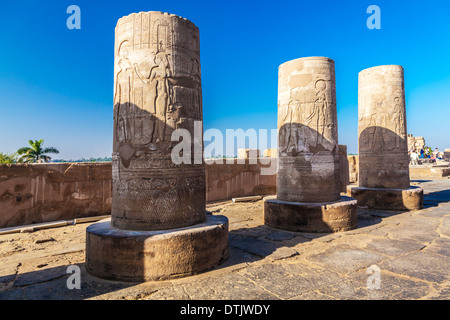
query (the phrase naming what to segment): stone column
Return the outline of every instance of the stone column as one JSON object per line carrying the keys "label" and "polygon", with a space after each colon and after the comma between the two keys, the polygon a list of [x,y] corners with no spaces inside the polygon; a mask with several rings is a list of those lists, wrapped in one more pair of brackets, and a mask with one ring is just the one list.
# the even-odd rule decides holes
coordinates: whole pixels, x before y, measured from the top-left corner
{"label": "stone column", "polygon": [[[135,281],[158,279],[195,273],[225,260],[228,253],[228,222],[224,216],[206,216],[205,211],[206,196],[205,185],[205,168],[203,157],[202,98],[201,86],[199,29],[188,20],[171,14],[159,12],[141,12],[131,14],[118,20],[115,34],[113,163],[112,168],[113,183],[111,221],[88,227],[87,250],[87,270],[101,277]],[[190,151],[173,152],[180,140],[172,141],[172,134],[180,129],[191,138]]]}
{"label": "stone column", "polygon": [[359,151],[359,188],[350,188],[351,195],[357,199],[359,204],[370,208],[400,210],[408,209],[412,210],[421,208],[423,201],[423,189],[410,186],[407,136],[404,81],[404,72],[402,66],[392,65],[385,65],[371,68],[361,71],[359,75],[359,81],[358,112],[359,116],[358,129],[359,141],[358,145]]}
{"label": "stone column", "polygon": [[293,60],[282,64],[279,68],[278,111],[278,153],[277,196],[265,198],[265,223],[272,227],[296,231],[321,232],[347,230],[355,227],[357,222],[356,201],[347,197],[340,197],[339,149],[338,143],[334,61],[324,57],[309,57]]}
{"label": "stone column", "polygon": [[115,60],[113,170],[112,225],[118,228],[132,230],[157,230],[188,226],[205,221],[205,195],[204,162],[195,164],[194,153],[191,154],[191,164],[175,165],[171,157],[172,148],[178,143],[171,141],[172,132],[176,129],[187,129],[191,137],[194,137],[194,122],[200,123],[199,137],[202,142],[202,115],[199,40],[199,29],[188,20],[172,15],[155,12],[128,15],[119,20],[116,29]]}

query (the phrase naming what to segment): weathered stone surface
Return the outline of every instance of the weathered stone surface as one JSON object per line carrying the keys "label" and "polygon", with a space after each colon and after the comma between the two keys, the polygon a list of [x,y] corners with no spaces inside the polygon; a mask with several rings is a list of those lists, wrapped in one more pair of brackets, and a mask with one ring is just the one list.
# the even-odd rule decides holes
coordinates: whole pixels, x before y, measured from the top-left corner
{"label": "weathered stone surface", "polygon": [[[124,229],[145,230],[159,230],[193,225],[205,221],[205,178],[203,156],[203,139],[199,32],[198,28],[188,20],[171,14],[159,12],[139,12],[120,18],[116,27],[114,97],[113,175],[113,196],[111,213],[113,226]],[[189,132],[191,140],[190,164],[175,164],[172,158],[172,148],[179,143],[171,141],[171,136],[175,129],[184,129]]]}
{"label": "weathered stone surface", "polygon": [[404,78],[403,67],[394,65],[375,67],[363,70],[359,75],[358,108],[359,120],[358,124],[359,150],[359,186],[367,188],[380,188],[403,189],[409,188],[409,159],[407,147],[407,134],[405,101]]}
{"label": "weathered stone surface", "polygon": [[445,149],[444,152],[444,160],[446,161],[450,161],[450,149]]}
{"label": "weathered stone surface", "polygon": [[339,201],[323,203],[305,203],[281,201],[274,196],[264,197],[264,218],[265,224],[271,227],[284,230],[306,232],[333,232],[350,230],[356,227],[358,222],[357,205],[357,201],[348,197],[342,197]]}
{"label": "weathered stone surface", "polygon": [[279,66],[278,109],[278,128],[279,132],[278,151],[277,199],[285,201],[304,202],[327,202],[339,200],[340,194],[339,177],[339,159],[337,125],[334,60],[323,57],[309,57],[289,61]]}
{"label": "weathered stone surface", "polygon": [[340,187],[340,192],[344,192],[345,193],[347,189],[347,185],[351,184],[350,183],[349,167],[349,163],[347,155],[347,146],[345,145],[338,145],[339,151],[339,165]]}
{"label": "weathered stone surface", "polygon": [[424,244],[418,242],[412,241],[397,240],[393,239],[381,238],[375,238],[370,241],[365,248],[366,249],[372,252],[393,256],[398,256],[409,252],[416,251],[420,250],[420,249],[424,248]]}
{"label": "weathered stone surface", "polygon": [[49,163],[47,164],[24,164],[0,165],[0,228],[31,224],[51,221],[109,214],[111,207],[111,163]]}
{"label": "weathered stone surface", "polygon": [[400,257],[398,259],[386,261],[380,264],[380,268],[388,270],[395,273],[405,274],[411,277],[437,283],[441,283],[448,280],[448,270],[449,258],[441,255],[424,252],[413,252]]}
{"label": "weathered stone surface", "polygon": [[[206,215],[205,164],[203,160],[203,140],[199,34],[198,28],[188,20],[171,14],[159,12],[139,12],[119,19],[116,29],[114,97],[114,124],[112,174],[113,182],[111,219],[91,225],[86,231],[86,270],[91,274],[102,278],[133,282],[164,279],[192,275],[220,264],[228,258],[228,219],[223,216]],[[172,139],[174,133],[187,144],[181,150]]]}
{"label": "weathered stone surface", "polygon": [[352,183],[357,183],[358,181],[359,162],[359,158],[358,155],[348,155],[347,160],[348,158],[349,170],[349,184]]}
{"label": "weathered stone surface", "polygon": [[331,247],[324,252],[307,257],[308,260],[319,263],[327,268],[330,268],[335,271],[339,271],[341,273],[351,273],[361,269],[364,269],[385,259],[385,256],[371,252],[350,247],[346,245],[341,245],[343,246]]}
{"label": "weathered stone surface", "polygon": [[349,186],[347,190],[349,195],[357,200],[359,205],[366,206],[372,209],[397,210],[417,210],[423,207],[423,189],[418,187],[411,187],[407,189],[391,189],[371,188],[357,187]]}
{"label": "weathered stone surface", "polygon": [[[245,159],[243,164],[236,159],[231,163],[216,163],[214,159],[206,160],[206,185],[207,189],[206,194],[206,201],[212,201],[230,199],[234,197],[238,197],[264,195],[276,194],[276,168],[273,174],[264,174],[265,170],[269,170],[271,164],[261,163],[260,159],[255,163],[251,163],[251,159]],[[276,161],[276,158],[270,158],[270,161]]]}
{"label": "weathered stone surface", "polygon": [[420,150],[424,148],[425,146],[425,141],[424,137],[415,137],[411,134],[408,134],[407,137],[408,150],[413,150],[419,153],[420,155]]}
{"label": "weathered stone surface", "polygon": [[436,166],[423,165],[419,166],[414,166],[410,167],[410,180],[431,179],[437,179],[448,178],[450,175],[450,167],[446,166]]}
{"label": "weathered stone surface", "polygon": [[[270,255],[263,258],[241,249],[230,246],[230,258],[218,268],[189,277],[156,282],[133,283],[105,280],[92,276],[85,271],[85,232],[89,224],[69,225],[59,228],[39,230],[32,233],[0,234],[0,300],[49,299],[55,300],[90,299],[96,300],[191,299],[213,300],[226,299],[269,299],[331,299],[335,300],[350,299],[356,300],[367,299],[404,300],[419,299],[426,300],[435,299],[450,300],[450,290],[448,279],[449,260],[448,247],[450,224],[450,204],[442,199],[439,205],[413,212],[389,212],[364,210],[375,214],[383,220],[374,225],[340,233],[326,234],[297,233],[275,230],[263,225],[260,213],[263,208],[263,201],[234,203],[228,201],[208,204],[206,209],[226,215],[229,219],[230,237],[249,237],[270,242],[275,250],[271,254],[277,255],[279,250],[286,257],[281,260],[271,260]],[[56,268],[76,264],[81,267],[81,290],[69,290],[65,285],[69,275],[61,268],[60,278],[54,278]],[[427,193],[440,193],[449,198],[450,179],[419,182]],[[367,267],[370,263],[379,266],[381,270],[381,290],[367,288]],[[21,286],[14,286],[14,282],[19,276],[28,280]],[[287,248],[297,251],[299,255],[287,256],[282,251]],[[57,240],[37,244],[36,240],[50,238]]]}
{"label": "weathered stone surface", "polygon": [[416,191],[403,193],[401,189],[410,190],[409,164],[410,160],[408,154],[405,98],[404,79],[404,72],[402,66],[388,65],[366,69],[360,72],[359,77],[358,113],[359,113],[358,129],[359,145],[359,173],[358,180],[359,188],[349,190],[348,194],[357,197],[359,205],[375,209],[400,210],[414,210],[423,207],[423,193]]}
{"label": "weathered stone surface", "polygon": [[264,219],[266,225],[284,230],[310,232],[324,232],[348,230],[357,226],[356,202],[349,198],[341,199],[340,194],[349,182],[346,145],[338,146],[334,60],[323,57],[309,57],[289,61],[279,66],[278,109],[278,151],[277,196],[264,199]]}
{"label": "weathered stone surface", "polygon": [[109,219],[92,225],[87,228],[86,251],[86,268],[89,273],[102,278],[133,282],[155,280],[161,280],[195,274],[222,263],[228,256],[228,219],[223,216],[216,216],[208,215],[205,222],[191,226],[177,229],[150,231],[132,231],[112,228]]}

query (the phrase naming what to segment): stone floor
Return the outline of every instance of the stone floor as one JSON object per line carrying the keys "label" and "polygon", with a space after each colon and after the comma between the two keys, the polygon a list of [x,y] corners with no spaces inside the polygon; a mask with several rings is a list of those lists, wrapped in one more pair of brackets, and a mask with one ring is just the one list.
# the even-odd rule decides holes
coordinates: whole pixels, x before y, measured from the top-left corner
{"label": "stone floor", "polygon": [[[0,300],[11,299],[135,299],[229,300],[351,299],[450,299],[450,179],[412,181],[412,185],[421,185],[425,191],[425,209],[414,212],[371,211],[361,208],[359,215],[359,227],[352,231],[330,234],[294,233],[271,229],[262,224],[262,201],[242,203],[223,202],[207,204],[208,210],[215,214],[226,215],[230,221],[230,258],[218,268],[190,277],[158,282],[136,283],[125,283],[102,280],[89,275],[84,268],[85,230],[89,223],[25,233],[0,235]],[[81,289],[70,289],[66,286],[70,276],[67,272],[68,265],[79,265],[81,272]],[[374,275],[368,272],[368,266],[376,265],[380,271],[380,289],[368,289],[367,280]]]}

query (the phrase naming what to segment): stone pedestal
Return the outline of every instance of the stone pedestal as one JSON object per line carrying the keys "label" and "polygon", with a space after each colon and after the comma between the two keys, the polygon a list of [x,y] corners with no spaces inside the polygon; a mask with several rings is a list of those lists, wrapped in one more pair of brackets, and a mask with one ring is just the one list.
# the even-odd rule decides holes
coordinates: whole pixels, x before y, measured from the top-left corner
{"label": "stone pedestal", "polygon": [[[192,274],[206,269],[223,261],[228,255],[228,224],[225,216],[212,220],[206,217],[205,165],[203,159],[203,139],[199,31],[197,27],[187,19],[161,12],[139,12],[120,18],[116,27],[114,97],[114,122],[112,176],[113,180],[111,221],[90,226],[87,230],[86,269],[94,275],[112,279],[128,281],[140,281]],[[173,133],[177,137],[189,135],[191,139],[186,148],[178,148],[179,138],[172,140]],[[207,253],[208,259],[200,258]]]}
{"label": "stone pedestal", "polygon": [[208,215],[205,222],[182,228],[165,230],[149,231],[134,231],[118,229],[111,226],[110,219],[104,220],[88,227],[87,247],[89,251],[86,261],[86,269],[91,274],[105,279],[137,282],[169,279],[191,275],[207,270],[223,262],[228,256],[228,221],[226,217]]}
{"label": "stone pedestal", "polygon": [[343,196],[337,201],[324,203],[305,203],[282,201],[277,199],[276,196],[264,197],[264,220],[266,225],[275,228],[291,231],[312,233],[317,232],[325,233],[351,230],[357,227],[358,222],[357,209],[357,200],[349,197]]}
{"label": "stone pedestal", "polygon": [[[317,232],[324,232],[346,230],[354,228],[357,215],[355,201],[340,197],[339,151],[338,142],[334,61],[324,57],[309,57],[293,60],[282,64],[279,68],[278,111],[278,155],[277,194],[276,199],[266,199],[264,213],[265,224],[275,228],[298,231]],[[324,210],[329,207],[331,211],[324,214]],[[342,224],[338,221],[347,221]]]}
{"label": "stone pedestal", "polygon": [[[422,207],[423,199],[423,191],[418,191],[410,188],[409,165],[410,160],[408,154],[406,116],[404,82],[404,74],[402,66],[391,65],[368,68],[359,73],[359,98],[358,105],[359,121],[358,125],[359,141],[359,188],[354,190],[350,188],[348,194],[358,199],[359,205],[377,209],[406,210],[414,210]],[[403,196],[412,192],[416,199],[412,200],[414,205],[405,203]]]}
{"label": "stone pedestal", "polygon": [[423,208],[423,189],[419,187],[412,187],[405,189],[394,189],[388,188],[384,189],[378,188],[350,187],[347,188],[347,193],[357,200],[359,205],[366,206],[370,209],[393,210],[418,210]]}

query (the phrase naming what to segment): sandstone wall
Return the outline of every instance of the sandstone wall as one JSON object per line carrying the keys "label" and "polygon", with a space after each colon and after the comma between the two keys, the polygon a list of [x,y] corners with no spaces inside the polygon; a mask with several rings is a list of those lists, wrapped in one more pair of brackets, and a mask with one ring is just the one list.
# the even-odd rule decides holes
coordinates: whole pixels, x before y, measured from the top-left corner
{"label": "sandstone wall", "polygon": [[358,181],[358,171],[359,159],[358,155],[348,155],[347,158],[348,158],[349,172],[349,182],[350,184],[357,183]]}
{"label": "sandstone wall", "polygon": [[[90,216],[109,215],[111,210],[112,176],[111,163],[77,163],[0,165],[0,228],[59,220],[67,220]],[[271,166],[266,165],[246,159],[242,164],[234,160],[234,164],[212,164],[212,160],[207,160],[206,171],[207,201],[224,200],[242,196],[274,194],[276,190],[276,174],[268,175],[261,174],[261,168]]]}
{"label": "sandstone wall", "polygon": [[[59,220],[67,220],[90,216],[109,215],[111,211],[112,169],[110,161],[103,163],[77,163],[0,165],[0,228]],[[276,193],[276,158],[263,158],[259,159],[234,159],[232,163],[217,164],[212,160],[206,160],[206,201],[228,200],[232,198],[256,195],[270,195]],[[348,172],[344,171],[341,178],[342,188],[348,179]],[[269,161],[273,161],[274,168],[270,169]],[[350,171],[353,169],[349,164]]]}
{"label": "sandstone wall", "polygon": [[[409,174],[410,180],[440,179],[450,177],[450,167],[446,164],[442,165],[428,165],[410,166],[409,170]],[[358,155],[347,155],[349,166],[349,180],[350,184],[358,184],[358,171],[359,159]]]}
{"label": "sandstone wall", "polygon": [[111,194],[112,186],[111,163],[60,163],[58,164],[28,164],[0,165],[0,228],[59,220],[66,220],[90,216],[110,214],[111,206]]}
{"label": "sandstone wall", "polygon": [[[206,160],[206,184],[207,188],[206,195],[206,201],[213,201],[230,199],[234,197],[240,197],[256,195],[267,195],[276,193],[276,174],[267,175],[262,173],[262,168],[269,168],[271,165],[262,164],[254,159],[245,159],[245,163],[239,163],[236,158],[232,164],[220,164],[216,163],[212,160]],[[271,157],[271,161],[275,161],[275,165],[277,160]]]}

